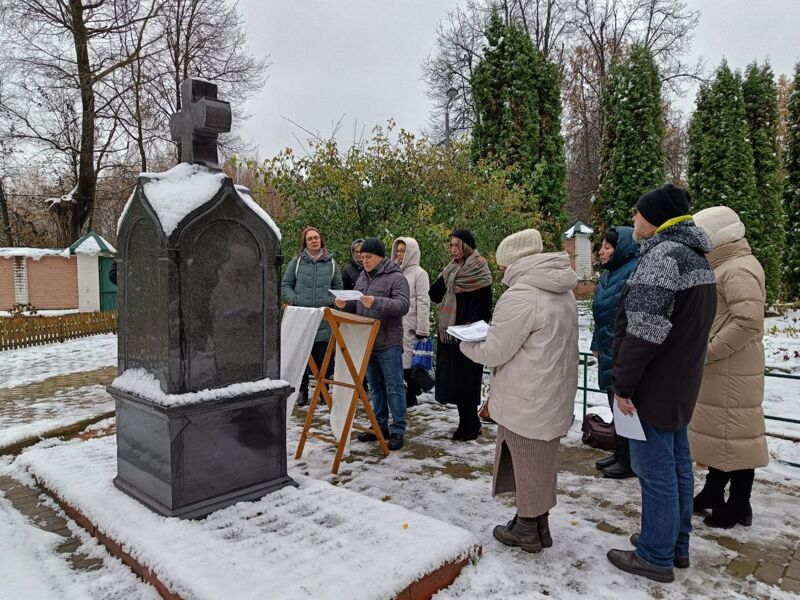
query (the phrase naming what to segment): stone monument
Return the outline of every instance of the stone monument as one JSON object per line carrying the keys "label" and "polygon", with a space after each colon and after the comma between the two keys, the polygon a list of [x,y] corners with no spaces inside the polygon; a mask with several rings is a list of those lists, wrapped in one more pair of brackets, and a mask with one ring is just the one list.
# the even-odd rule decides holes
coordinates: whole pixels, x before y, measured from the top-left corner
{"label": "stone monument", "polygon": [[181,164],[163,174],[142,174],[118,224],[119,341],[118,362],[120,376],[107,388],[116,401],[118,474],[114,481],[117,487],[161,514],[186,518],[199,517],[236,502],[255,498],[294,483],[287,475],[286,440],[286,400],[292,388],[280,379],[280,232],[244,188],[238,188],[218,167],[216,136],[231,129],[230,104],[216,99],[216,85],[202,80],[186,80],[182,87],[183,108],[171,118],[172,138],[181,141]]}

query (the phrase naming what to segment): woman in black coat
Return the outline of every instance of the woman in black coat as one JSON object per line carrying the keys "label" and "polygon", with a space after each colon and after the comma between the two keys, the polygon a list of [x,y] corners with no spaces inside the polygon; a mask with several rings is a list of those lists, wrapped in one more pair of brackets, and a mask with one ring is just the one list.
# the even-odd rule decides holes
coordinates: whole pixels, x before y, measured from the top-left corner
{"label": "woman in black coat", "polygon": [[456,404],[459,414],[459,424],[452,437],[457,441],[475,440],[480,433],[481,427],[477,411],[480,400],[483,367],[463,355],[458,347],[459,341],[448,335],[445,330],[451,325],[463,325],[483,320],[488,322],[491,317],[492,291],[492,277],[486,260],[477,252],[473,235],[468,230],[455,230],[450,239],[450,254],[453,260],[447,265],[430,289],[429,295],[433,303],[441,304],[439,324],[435,386],[435,399],[442,404]]}

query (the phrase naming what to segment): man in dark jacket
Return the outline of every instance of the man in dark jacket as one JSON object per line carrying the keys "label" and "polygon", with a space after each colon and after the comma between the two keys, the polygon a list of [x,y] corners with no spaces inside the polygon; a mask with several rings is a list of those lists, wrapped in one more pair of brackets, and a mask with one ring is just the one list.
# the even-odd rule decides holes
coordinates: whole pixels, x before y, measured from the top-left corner
{"label": "man in dark jacket", "polygon": [[[385,245],[376,238],[367,238],[361,246],[364,269],[356,283],[355,289],[364,295],[357,301],[344,302],[337,299],[335,305],[362,316],[379,319],[381,323],[373,348],[367,371],[371,401],[379,425],[385,437],[389,437],[388,446],[390,450],[402,449],[406,425],[406,406],[402,359],[403,351],[403,338],[402,319],[409,309],[409,285],[397,264],[385,258]],[[358,435],[359,441],[368,442],[378,440],[374,434],[366,432]],[[393,421],[389,427],[389,412]]]}
{"label": "man in dark jacket", "polygon": [[355,285],[360,275],[363,270],[363,266],[361,260],[361,247],[364,241],[363,239],[356,239],[351,245],[351,262],[342,269],[342,275],[343,289],[347,290],[351,290],[355,289]]}
{"label": "man in dark jacket", "polygon": [[[337,290],[342,289],[342,278],[331,253],[327,250],[320,230],[315,227],[305,227],[301,235],[301,244],[299,254],[290,261],[283,276],[281,288],[283,299],[288,304],[294,306],[319,308],[333,306],[333,297],[328,290],[333,289]],[[320,325],[314,340],[311,355],[318,368],[321,367],[331,334],[330,326],[324,319]],[[296,404],[302,406],[308,403],[308,391],[310,370],[307,368],[303,376]],[[331,359],[327,375],[332,376],[335,362]]]}
{"label": "man in dark jacket", "polygon": [[636,551],[610,550],[607,555],[612,564],[625,571],[661,582],[674,580],[673,566],[686,569],[689,565],[689,545],[694,486],[687,431],[701,383],[708,336],[716,310],[716,288],[714,275],[705,254],[711,250],[711,243],[703,230],[695,226],[689,214],[690,195],[684,190],[667,184],[642,196],[634,209],[634,238],[640,241],[640,263],[629,279],[618,311],[614,344],[614,393],[619,410],[626,415],[638,413],[647,441],[630,439],[631,464],[640,481],[642,500],[641,533],[630,538]]}

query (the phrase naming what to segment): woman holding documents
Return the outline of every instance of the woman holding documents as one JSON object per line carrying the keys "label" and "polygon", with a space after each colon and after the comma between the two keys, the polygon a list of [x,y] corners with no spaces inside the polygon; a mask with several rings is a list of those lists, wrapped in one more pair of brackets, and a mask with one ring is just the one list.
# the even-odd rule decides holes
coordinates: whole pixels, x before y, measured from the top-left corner
{"label": "woman holding documents", "polygon": [[451,235],[449,247],[452,261],[446,265],[439,277],[431,287],[429,294],[432,301],[441,305],[438,332],[437,357],[435,379],[435,398],[440,404],[455,403],[459,413],[459,424],[452,437],[456,441],[475,440],[480,433],[481,427],[478,412],[482,379],[482,367],[459,352],[459,341],[447,333],[447,327],[489,320],[491,315],[492,291],[492,276],[486,261],[477,250],[474,236],[467,230],[456,230]]}
{"label": "woman holding documents", "polygon": [[498,423],[493,489],[493,494],[516,491],[517,514],[508,524],[495,526],[494,537],[503,544],[519,547],[526,552],[537,552],[552,545],[548,521],[549,510],[556,504],[557,460],[560,437],[566,434],[572,422],[577,381],[578,355],[578,322],[577,307],[573,291],[578,279],[565,252],[542,254],[541,236],[536,229],[527,229],[505,238],[497,249],[496,257],[498,265],[505,270],[503,282],[508,288],[498,302],[484,342],[462,342],[461,351],[469,358],[494,369],[489,405],[490,416]]}

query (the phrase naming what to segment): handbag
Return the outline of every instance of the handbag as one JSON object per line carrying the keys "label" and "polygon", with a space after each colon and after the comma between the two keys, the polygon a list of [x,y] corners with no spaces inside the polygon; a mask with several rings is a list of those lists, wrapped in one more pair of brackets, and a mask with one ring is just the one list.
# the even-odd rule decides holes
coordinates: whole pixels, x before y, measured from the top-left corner
{"label": "handbag", "polygon": [[488,399],[483,402],[478,411],[478,415],[481,420],[486,423],[496,423],[491,417],[489,407],[489,401]]}
{"label": "handbag", "polygon": [[435,378],[431,370],[416,367],[411,370],[410,379],[425,392],[430,392],[433,388],[435,384]]}
{"label": "handbag", "polygon": [[417,339],[412,350],[411,369],[419,368],[428,371],[433,368],[433,339],[429,337],[424,339]]}
{"label": "handbag", "polygon": [[582,442],[591,447],[601,450],[614,451],[616,446],[615,441],[615,429],[613,423],[607,423],[598,415],[593,413],[589,413],[584,416],[581,429],[582,431]]}

